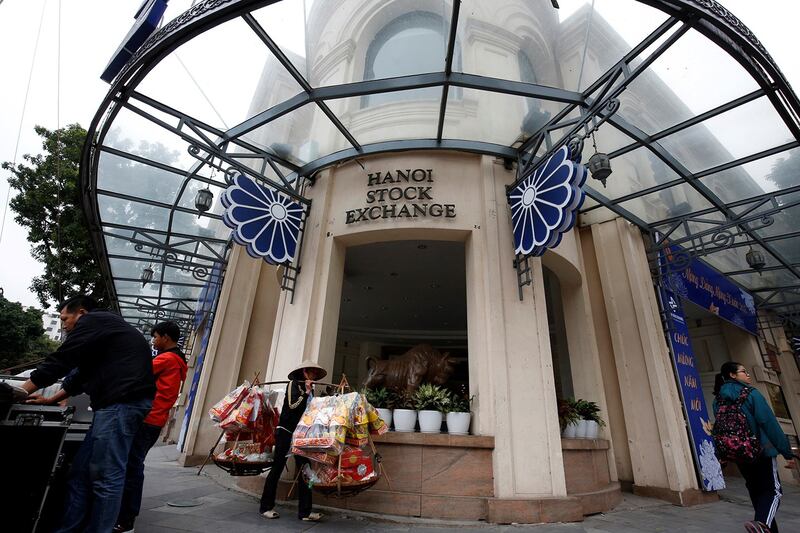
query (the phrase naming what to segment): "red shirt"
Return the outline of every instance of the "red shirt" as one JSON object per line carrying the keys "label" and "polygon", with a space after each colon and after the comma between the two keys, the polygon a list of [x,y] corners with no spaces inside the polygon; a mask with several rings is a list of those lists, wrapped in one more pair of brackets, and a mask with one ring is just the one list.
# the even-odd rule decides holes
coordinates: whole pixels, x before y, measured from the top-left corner
{"label": "red shirt", "polygon": [[157,355],[152,361],[153,372],[156,383],[156,392],[151,411],[143,421],[147,424],[159,427],[165,426],[168,419],[170,409],[174,406],[179,394],[181,382],[185,379],[188,367],[181,355],[172,351],[165,351]]}

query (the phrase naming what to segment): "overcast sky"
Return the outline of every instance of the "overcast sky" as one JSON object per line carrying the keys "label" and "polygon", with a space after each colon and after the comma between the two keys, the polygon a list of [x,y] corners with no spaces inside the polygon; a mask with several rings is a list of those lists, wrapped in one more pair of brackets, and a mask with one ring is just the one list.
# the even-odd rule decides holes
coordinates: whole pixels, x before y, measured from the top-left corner
{"label": "overcast sky", "polygon": [[[87,128],[109,86],[98,78],[109,58],[129,29],[141,0],[61,0],[61,61],[60,106],[57,106],[58,34],[59,0],[4,0],[0,5],[0,71],[3,75],[0,85],[0,161],[22,161],[22,154],[40,152],[41,144],[32,127],[38,124],[51,129],[76,122]],[[796,28],[800,5],[796,0],[772,0],[757,2],[750,0],[722,0],[723,4],[741,19],[764,44],[796,90],[800,90],[800,62],[797,58]],[[6,214],[0,249],[0,284],[7,298],[28,305],[39,305],[29,286],[33,277],[43,270],[30,256],[25,230],[16,224],[10,208]],[[192,0],[170,0],[166,19],[170,19],[190,6]],[[8,191],[6,171],[0,171],[0,218],[6,202]],[[599,12],[630,4],[619,0],[596,0]],[[222,83],[228,82],[224,72],[218,72]],[[29,73],[31,74],[26,107],[25,102]],[[41,37],[35,51],[40,21]]]}

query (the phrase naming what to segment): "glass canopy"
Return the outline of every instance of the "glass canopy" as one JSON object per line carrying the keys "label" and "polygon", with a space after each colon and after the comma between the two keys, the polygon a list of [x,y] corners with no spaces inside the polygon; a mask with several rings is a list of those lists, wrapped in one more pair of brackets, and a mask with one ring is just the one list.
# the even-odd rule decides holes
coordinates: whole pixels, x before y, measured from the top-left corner
{"label": "glass canopy", "polygon": [[[105,258],[104,272],[120,312],[142,326],[167,316],[190,327],[209,284],[218,283],[230,248],[230,232],[223,223],[220,198],[233,172],[242,172],[302,202],[302,188],[322,168],[359,156],[397,150],[447,149],[494,155],[517,165],[519,178],[571,137],[582,136],[584,162],[596,151],[609,153],[613,170],[606,186],[590,179],[580,221],[584,226],[622,216],[652,236],[653,251],[666,242],[677,243],[755,293],[761,306],[795,318],[800,312],[800,167],[798,99],[769,55],[745,26],[717,2],[685,0],[508,0],[300,1],[205,0],[165,24],[140,49],[114,81],[91,126],[82,166],[85,205],[95,227],[94,240]],[[209,209],[199,209],[196,200],[201,189],[214,195]],[[764,265],[749,264],[745,256],[750,249],[762,253]]]}

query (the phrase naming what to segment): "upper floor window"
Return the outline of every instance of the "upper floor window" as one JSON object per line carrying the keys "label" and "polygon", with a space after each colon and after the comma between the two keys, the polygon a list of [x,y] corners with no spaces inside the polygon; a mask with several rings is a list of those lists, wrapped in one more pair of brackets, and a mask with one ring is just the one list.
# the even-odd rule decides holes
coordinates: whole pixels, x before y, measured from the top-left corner
{"label": "upper floor window", "polygon": [[[392,78],[408,75],[443,71],[446,52],[446,40],[445,23],[442,17],[429,12],[415,11],[395,19],[378,32],[367,51],[365,65],[365,80]],[[422,98],[441,98],[441,87],[432,87],[410,92],[369,94],[362,98],[362,107],[370,106],[382,103],[412,98],[416,100]]]}

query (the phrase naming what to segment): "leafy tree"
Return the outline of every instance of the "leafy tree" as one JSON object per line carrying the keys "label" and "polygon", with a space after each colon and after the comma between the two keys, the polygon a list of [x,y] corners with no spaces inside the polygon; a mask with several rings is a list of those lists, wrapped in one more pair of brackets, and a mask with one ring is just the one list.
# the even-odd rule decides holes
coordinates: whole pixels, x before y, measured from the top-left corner
{"label": "leafy tree", "polygon": [[45,336],[42,321],[42,311],[32,308],[24,309],[19,302],[11,302],[0,295],[0,369],[5,369],[41,358],[54,350],[58,346]]}
{"label": "leafy tree", "polygon": [[49,301],[59,301],[77,294],[89,294],[104,304],[106,299],[106,291],[98,265],[93,253],[87,224],[81,207],[78,171],[79,158],[87,132],[75,123],[59,130],[52,131],[40,126],[34,129],[42,139],[43,154],[23,156],[25,162],[15,166],[7,161],[1,166],[12,173],[8,183],[19,193],[9,202],[16,221],[28,230],[28,240],[32,244],[31,255],[44,265],[44,274],[33,279],[31,289],[45,308],[49,307]]}
{"label": "leafy tree", "polygon": [[792,150],[788,156],[779,158],[774,164],[770,173],[767,178],[781,189],[788,188],[800,184],[800,151],[796,150]]}

